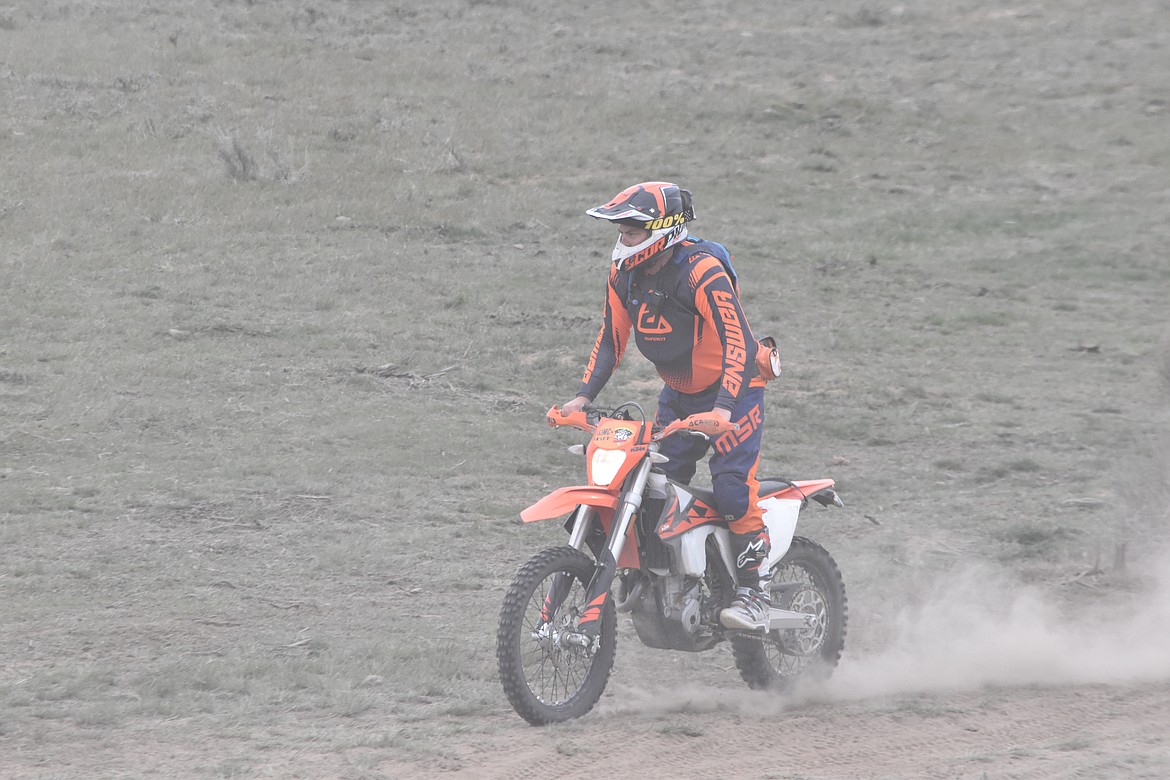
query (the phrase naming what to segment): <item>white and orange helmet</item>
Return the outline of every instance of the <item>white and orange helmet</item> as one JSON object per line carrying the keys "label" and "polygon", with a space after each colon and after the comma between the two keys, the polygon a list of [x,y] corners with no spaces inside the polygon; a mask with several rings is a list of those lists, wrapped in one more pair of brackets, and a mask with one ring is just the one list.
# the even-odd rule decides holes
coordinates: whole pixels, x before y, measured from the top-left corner
{"label": "white and orange helmet", "polygon": [[644,182],[625,189],[605,204],[588,210],[587,215],[607,221],[640,227],[651,232],[649,238],[636,246],[626,247],[619,239],[613,251],[612,260],[619,270],[633,269],[668,248],[684,240],[688,236],[686,223],[694,219],[691,193],[670,182]]}

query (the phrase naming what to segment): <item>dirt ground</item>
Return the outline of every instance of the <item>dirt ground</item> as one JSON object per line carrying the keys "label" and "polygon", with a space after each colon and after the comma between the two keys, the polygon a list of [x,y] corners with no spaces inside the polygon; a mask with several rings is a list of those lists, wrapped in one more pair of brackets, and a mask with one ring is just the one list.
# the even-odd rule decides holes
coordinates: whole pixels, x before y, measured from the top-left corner
{"label": "dirt ground", "polygon": [[210,750],[217,752],[218,776],[232,776],[234,761],[248,756],[248,777],[329,777],[372,776],[402,778],[459,777],[491,778],[590,777],[602,773],[696,778],[734,773],[761,778],[1164,778],[1169,770],[1167,684],[1018,686],[912,697],[879,697],[856,701],[779,706],[772,700],[719,687],[651,690],[628,688],[618,679],[611,691],[621,704],[609,703],[576,725],[535,730],[506,712],[478,718],[476,729],[441,759],[400,761],[375,747],[320,751],[307,724],[296,730],[282,728],[264,736],[273,746],[259,757],[238,741],[183,723],[127,723],[113,736],[93,742],[81,735],[46,754],[17,740],[5,757],[4,777],[169,777],[204,776]]}
{"label": "dirt ground", "polygon": [[[0,0],[0,778],[579,778],[637,773],[652,778],[1170,778],[1170,258],[1170,27],[1165,0],[985,2],[594,3],[564,8],[523,0],[409,2]],[[694,656],[648,650],[621,621],[615,674],[596,709],[574,723],[532,729],[510,710],[496,675],[495,628],[503,594],[519,564],[565,537],[556,523],[520,524],[520,509],[581,475],[565,448],[578,440],[544,425],[544,411],[573,394],[594,335],[613,236],[582,213],[637,180],[674,178],[696,192],[696,233],[731,246],[753,329],[779,337],[786,374],[768,390],[764,475],[836,479],[846,508],[806,510],[798,530],[828,548],[843,570],[851,612],[842,663],[829,681],[782,698],[748,691],[725,647]],[[600,400],[652,402],[659,382],[632,353]]]}
{"label": "dirt ground", "polygon": [[[632,706],[618,718],[603,710],[578,739],[589,743],[565,750],[562,739],[542,733],[519,734],[496,744],[477,745],[466,753],[467,769],[448,775],[491,778],[582,777],[604,774],[646,773],[656,777],[709,777],[731,773],[762,778],[888,778],[921,777],[962,778],[1165,777],[1170,765],[1166,747],[1168,686],[1161,683],[1141,686],[1070,686],[1051,689],[1022,688],[936,696],[912,703],[881,700],[858,703],[808,706],[769,712],[765,702],[724,701],[683,728],[663,728],[659,719]],[[390,767],[387,774],[404,777],[433,776],[433,771],[415,766]],[[725,690],[693,691],[698,702],[730,698]]]}

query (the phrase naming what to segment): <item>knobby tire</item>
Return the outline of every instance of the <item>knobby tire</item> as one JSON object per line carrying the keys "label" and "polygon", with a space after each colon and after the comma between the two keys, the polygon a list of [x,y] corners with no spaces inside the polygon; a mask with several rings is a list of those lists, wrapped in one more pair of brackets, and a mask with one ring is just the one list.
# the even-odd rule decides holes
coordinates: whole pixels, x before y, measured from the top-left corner
{"label": "knobby tire", "polygon": [[585,715],[600,699],[611,673],[616,649],[616,613],[611,599],[607,599],[600,621],[599,644],[591,657],[579,649],[562,646],[547,637],[540,637],[541,607],[559,573],[565,574],[560,580],[567,584],[566,594],[549,623],[556,632],[573,627],[585,606],[585,590],[597,566],[585,553],[564,545],[544,550],[519,568],[506,593],[500,615],[497,636],[497,656],[500,678],[505,694],[516,712],[530,724],[541,725],[565,721]]}
{"label": "knobby tire", "polygon": [[773,606],[795,611],[817,613],[822,623],[815,629],[791,629],[771,631],[765,637],[742,635],[734,636],[731,641],[734,658],[742,679],[753,689],[786,690],[798,679],[827,678],[838,663],[843,649],[847,618],[847,599],[840,570],[828,552],[813,540],[795,536],[788,551],[775,568],[771,582]]}

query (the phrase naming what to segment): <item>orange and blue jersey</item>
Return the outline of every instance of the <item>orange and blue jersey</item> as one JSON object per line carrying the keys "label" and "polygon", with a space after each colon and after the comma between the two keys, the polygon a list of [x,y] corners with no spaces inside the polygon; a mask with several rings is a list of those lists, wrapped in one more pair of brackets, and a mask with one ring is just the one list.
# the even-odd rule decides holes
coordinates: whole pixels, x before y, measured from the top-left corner
{"label": "orange and blue jersey", "polygon": [[594,400],[622,360],[632,330],[639,351],[651,362],[666,385],[679,393],[695,395],[719,388],[713,406],[733,410],[748,388],[764,386],[755,366],[756,342],[740,304],[737,287],[721,261],[704,250],[686,252],[687,242],[674,248],[674,256],[653,276],[640,267],[627,272],[612,268],[606,292],[603,322],[577,394]]}

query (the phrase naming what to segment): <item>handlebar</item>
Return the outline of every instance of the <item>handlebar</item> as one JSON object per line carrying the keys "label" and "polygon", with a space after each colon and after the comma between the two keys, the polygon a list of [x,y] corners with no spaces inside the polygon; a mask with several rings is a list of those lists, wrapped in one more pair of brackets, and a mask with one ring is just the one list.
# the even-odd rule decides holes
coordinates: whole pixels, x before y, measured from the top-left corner
{"label": "handlebar", "polygon": [[[706,437],[717,436],[727,432],[739,430],[740,424],[723,420],[713,413],[708,412],[673,421],[664,427],[653,426],[652,440],[659,441],[677,433],[686,433]],[[565,415],[558,406],[554,405],[546,414],[546,420],[551,427],[569,426],[592,433],[600,423],[601,419],[610,416],[591,404],[585,406],[582,410]]]}

